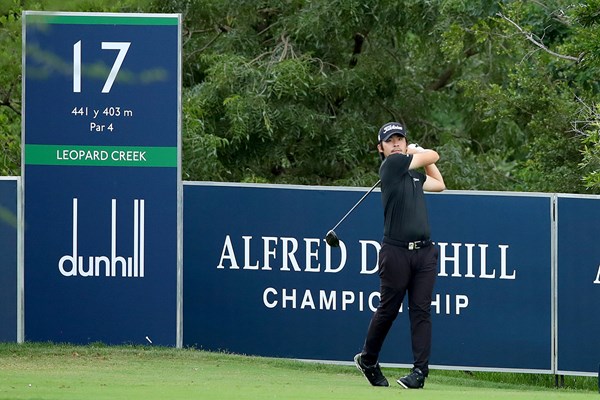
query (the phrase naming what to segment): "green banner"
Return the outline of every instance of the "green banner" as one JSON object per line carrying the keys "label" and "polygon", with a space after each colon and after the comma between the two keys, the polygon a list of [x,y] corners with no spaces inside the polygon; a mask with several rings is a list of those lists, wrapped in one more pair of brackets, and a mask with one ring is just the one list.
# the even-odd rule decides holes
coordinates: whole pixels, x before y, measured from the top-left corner
{"label": "green banner", "polygon": [[98,25],[171,25],[176,26],[179,22],[177,17],[169,16],[163,16],[159,15],[153,16],[130,14],[110,14],[108,13],[104,15],[99,13],[94,14],[90,13],[83,15],[76,13],[55,14],[51,15],[32,12],[28,16],[28,23],[41,24],[75,24]]}
{"label": "green banner", "polygon": [[25,165],[32,165],[90,166],[124,167],[178,167],[177,147],[151,147],[129,146],[97,146],[41,145],[27,144],[25,148]]}

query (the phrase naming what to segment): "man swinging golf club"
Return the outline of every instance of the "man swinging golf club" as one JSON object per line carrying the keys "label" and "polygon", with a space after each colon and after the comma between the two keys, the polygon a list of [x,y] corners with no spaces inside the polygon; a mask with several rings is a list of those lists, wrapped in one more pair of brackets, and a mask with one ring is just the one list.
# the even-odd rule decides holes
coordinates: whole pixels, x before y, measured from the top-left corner
{"label": "man swinging golf club", "polygon": [[[378,134],[378,150],[383,161],[380,167],[381,190],[384,213],[384,235],[379,255],[380,303],[370,322],[362,352],[354,357],[355,364],[373,386],[390,386],[382,373],[378,362],[380,350],[407,293],[414,365],[409,374],[396,380],[404,388],[422,388],[427,377],[431,344],[431,306],[433,289],[437,273],[438,249],[431,244],[429,223],[423,191],[441,192],[445,189],[443,177],[435,164],[439,158],[438,152],[407,143],[405,126],[397,122],[388,122],[381,127]],[[424,168],[425,174],[416,170]]]}

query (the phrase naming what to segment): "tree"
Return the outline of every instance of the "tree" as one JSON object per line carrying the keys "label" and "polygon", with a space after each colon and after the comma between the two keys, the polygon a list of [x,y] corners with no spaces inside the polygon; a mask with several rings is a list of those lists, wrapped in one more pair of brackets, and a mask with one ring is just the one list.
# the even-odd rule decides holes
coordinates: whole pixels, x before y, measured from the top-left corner
{"label": "tree", "polygon": [[590,84],[589,78],[597,75],[600,64],[595,60],[585,61],[594,51],[594,46],[586,45],[587,37],[599,37],[583,26],[578,16],[583,6],[573,6],[569,2],[555,1],[542,4],[523,2],[513,2],[498,14],[503,24],[501,32],[510,40],[505,47],[508,51],[522,58],[509,75],[510,83],[501,90],[503,96],[489,104],[497,110],[503,108],[514,117],[519,116],[519,126],[525,127],[529,137],[527,141],[527,153],[519,165],[518,177],[521,183],[516,188],[523,190],[566,192],[583,192],[592,188],[587,184],[589,165],[582,161],[583,139],[577,122],[586,111],[581,99],[594,102],[599,93],[597,84]]}
{"label": "tree", "polygon": [[[599,0],[588,0],[574,5],[567,1],[531,2],[520,1],[475,3],[464,0],[417,1],[413,0],[256,0],[151,0],[144,4],[124,0],[109,4],[101,1],[59,3],[64,11],[135,11],[183,14],[183,179],[196,180],[370,186],[377,179],[378,160],[375,135],[380,125],[393,119],[406,123],[411,141],[438,149],[446,182],[450,189],[507,190],[562,192],[598,192],[598,122],[596,107],[599,92],[598,19]],[[2,60],[1,89],[0,118],[4,122],[0,143],[7,155],[0,173],[18,173],[19,113],[20,3],[15,1],[8,11],[2,10]],[[37,1],[34,6],[44,8],[55,2]]]}
{"label": "tree", "polygon": [[21,30],[19,9],[15,1],[11,4],[3,4],[0,8],[0,72],[0,120],[0,175],[18,176],[20,172],[21,154],[21,83],[20,78],[21,70],[20,66],[21,58]]}
{"label": "tree", "polygon": [[[561,46],[574,32],[556,13],[564,1],[544,6],[514,1],[503,8],[501,2],[484,5],[463,1],[450,0],[434,2],[349,1],[319,2],[263,2],[250,5],[245,1],[207,4],[171,1],[164,11],[185,13],[187,40],[184,47],[187,69],[185,152],[186,177],[194,179],[324,184],[365,184],[374,181],[378,163],[373,136],[383,121],[400,120],[408,125],[411,139],[440,149],[447,184],[454,189],[512,190],[578,192],[584,191],[581,179],[581,144],[571,127],[579,106],[574,100],[575,89],[556,72],[572,69],[575,60],[557,59],[548,52],[534,51],[510,23],[498,16],[500,12],[527,20],[527,28],[541,33],[548,48]],[[189,157],[192,149],[207,160]]]}
{"label": "tree", "polygon": [[[433,3],[380,1],[367,4],[361,1],[284,2],[266,1],[250,6],[245,2],[199,2],[193,3],[172,1],[158,8],[163,12],[183,12],[185,24],[186,81],[184,162],[186,178],[197,179],[325,184],[368,184],[376,179],[378,157],[375,148],[375,135],[379,126],[390,119],[407,123],[412,138],[424,145],[443,146],[451,157],[445,162],[452,166],[459,161],[463,168],[455,172],[470,171],[465,182],[461,176],[448,175],[453,187],[491,188],[493,183],[507,189],[511,183],[502,168],[511,167],[497,154],[491,161],[470,150],[474,145],[467,128],[476,118],[465,113],[461,89],[455,86],[456,74],[476,51],[468,47],[457,61],[445,60],[440,38],[455,19],[468,26],[498,10],[497,5],[487,9],[454,7],[450,2]],[[198,153],[211,157],[209,163],[195,162],[189,158],[191,150],[211,145]],[[482,170],[475,165],[479,159],[494,167],[494,171]],[[494,175],[494,179],[481,179],[485,175]]]}
{"label": "tree", "polygon": [[579,104],[578,117],[573,122],[573,131],[580,137],[583,144],[582,155],[580,166],[584,174],[584,181],[587,189],[591,192],[600,193],[600,115],[597,105],[600,101],[600,46],[600,1],[592,0],[570,9],[570,17],[576,27],[576,38],[564,44],[564,51],[580,53],[580,72],[573,78],[577,85],[582,87],[586,90],[576,98]]}

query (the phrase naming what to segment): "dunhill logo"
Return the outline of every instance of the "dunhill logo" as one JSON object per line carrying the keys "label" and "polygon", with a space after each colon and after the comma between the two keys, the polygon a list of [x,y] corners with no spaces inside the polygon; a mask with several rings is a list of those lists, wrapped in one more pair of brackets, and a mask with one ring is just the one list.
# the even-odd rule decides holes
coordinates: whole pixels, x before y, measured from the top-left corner
{"label": "dunhill logo", "polygon": [[143,278],[145,271],[144,259],[145,249],[145,219],[144,200],[134,200],[133,243],[134,253],[132,257],[125,257],[117,255],[117,214],[116,209],[117,203],[116,199],[112,199],[111,225],[111,241],[110,256],[88,256],[86,265],[84,256],[78,254],[78,199],[73,197],[72,254],[61,257],[58,263],[58,269],[63,276],[70,277],[74,276],[89,277],[117,277],[117,271],[120,271],[119,277]]}

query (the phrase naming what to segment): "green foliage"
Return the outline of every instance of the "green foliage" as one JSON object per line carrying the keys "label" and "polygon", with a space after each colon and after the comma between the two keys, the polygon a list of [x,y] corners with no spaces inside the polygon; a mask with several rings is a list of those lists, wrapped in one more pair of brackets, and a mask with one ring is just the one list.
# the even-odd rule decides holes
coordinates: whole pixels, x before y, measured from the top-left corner
{"label": "green foliage", "polygon": [[580,166],[586,172],[584,176],[586,187],[593,191],[600,191],[600,120],[596,114],[595,116],[595,120],[591,122],[589,126],[583,134],[583,138],[582,140],[584,147],[582,151],[583,157]]}
{"label": "green foliage", "polygon": [[[514,27],[496,15],[500,10],[558,50],[576,30],[558,17],[559,2],[542,7],[522,2],[478,4],[461,1],[423,2],[323,2],[262,2],[255,7],[234,13],[233,9],[240,4],[213,4],[212,15],[185,3],[185,14],[201,17],[186,20],[186,32],[200,32],[199,27],[228,22],[216,31],[192,35],[184,52],[195,55],[186,89],[205,100],[195,105],[202,108],[204,136],[224,141],[210,141],[213,159],[219,159],[218,170],[203,176],[186,170],[186,177],[196,179],[323,184],[368,184],[375,179],[378,162],[374,137],[379,125],[391,119],[407,123],[412,141],[439,149],[443,156],[440,164],[449,188],[462,189],[583,192],[580,145],[570,126],[578,107],[572,98],[583,93],[567,77],[579,76],[573,69],[573,62],[556,59],[518,35]],[[183,4],[172,0],[169,11],[181,11]],[[192,133],[184,126],[185,138]]]}
{"label": "green foliage", "polygon": [[[478,26],[480,36],[489,32],[489,41],[493,42],[495,68],[500,67],[502,74],[493,73],[488,75],[491,79],[483,81],[461,81],[461,85],[475,102],[475,113],[483,117],[484,128],[482,136],[474,136],[483,149],[486,155],[490,151],[501,153],[500,157],[514,165],[510,173],[512,190],[552,192],[585,192],[585,186],[580,166],[582,144],[573,130],[573,124],[579,116],[581,106],[577,100],[580,96],[587,99],[596,97],[598,93],[589,85],[585,87],[578,84],[582,70],[577,58],[564,52],[569,48],[563,44],[574,39],[577,30],[573,28],[571,20],[560,11],[562,6],[569,10],[566,5],[556,1],[542,6],[536,3],[512,2],[501,10],[507,19],[494,18]],[[516,26],[531,36],[539,44],[533,44]],[[496,132],[490,130],[495,124]]]}
{"label": "green foliage", "polygon": [[21,35],[21,27],[18,14],[19,9],[17,0],[3,3],[0,9],[0,55],[0,102],[0,175],[11,175],[16,176],[20,174],[21,152],[20,140],[21,122],[21,83],[20,79],[21,51],[20,41]]}
{"label": "green foliage", "polygon": [[600,0],[588,0],[573,4],[567,0],[494,2],[390,0],[361,1],[357,0],[261,0],[254,2],[239,0],[119,0],[109,3],[102,0],[68,1],[41,0],[21,2],[10,0],[0,8],[0,145],[3,152],[0,174],[20,174],[20,17],[22,9],[89,11],[182,13],[183,17],[183,179],[196,180],[370,186],[377,178],[379,159],[376,149],[376,133],[380,125],[393,119],[406,123],[411,141],[440,150],[440,166],[449,189],[512,190],[587,193],[600,193],[598,173],[598,118],[589,104],[598,104],[600,92]]}
{"label": "green foliage", "polygon": [[600,193],[600,115],[597,110],[597,105],[599,101],[600,85],[600,58],[599,54],[600,30],[600,0],[590,0],[573,8],[572,17],[578,25],[577,36],[579,40],[568,41],[564,46],[567,51],[579,51],[581,60],[577,76],[567,76],[576,85],[585,89],[578,99],[579,107],[577,117],[573,124],[573,129],[580,139],[583,146],[580,150],[582,155],[580,165],[585,185],[589,192]]}

